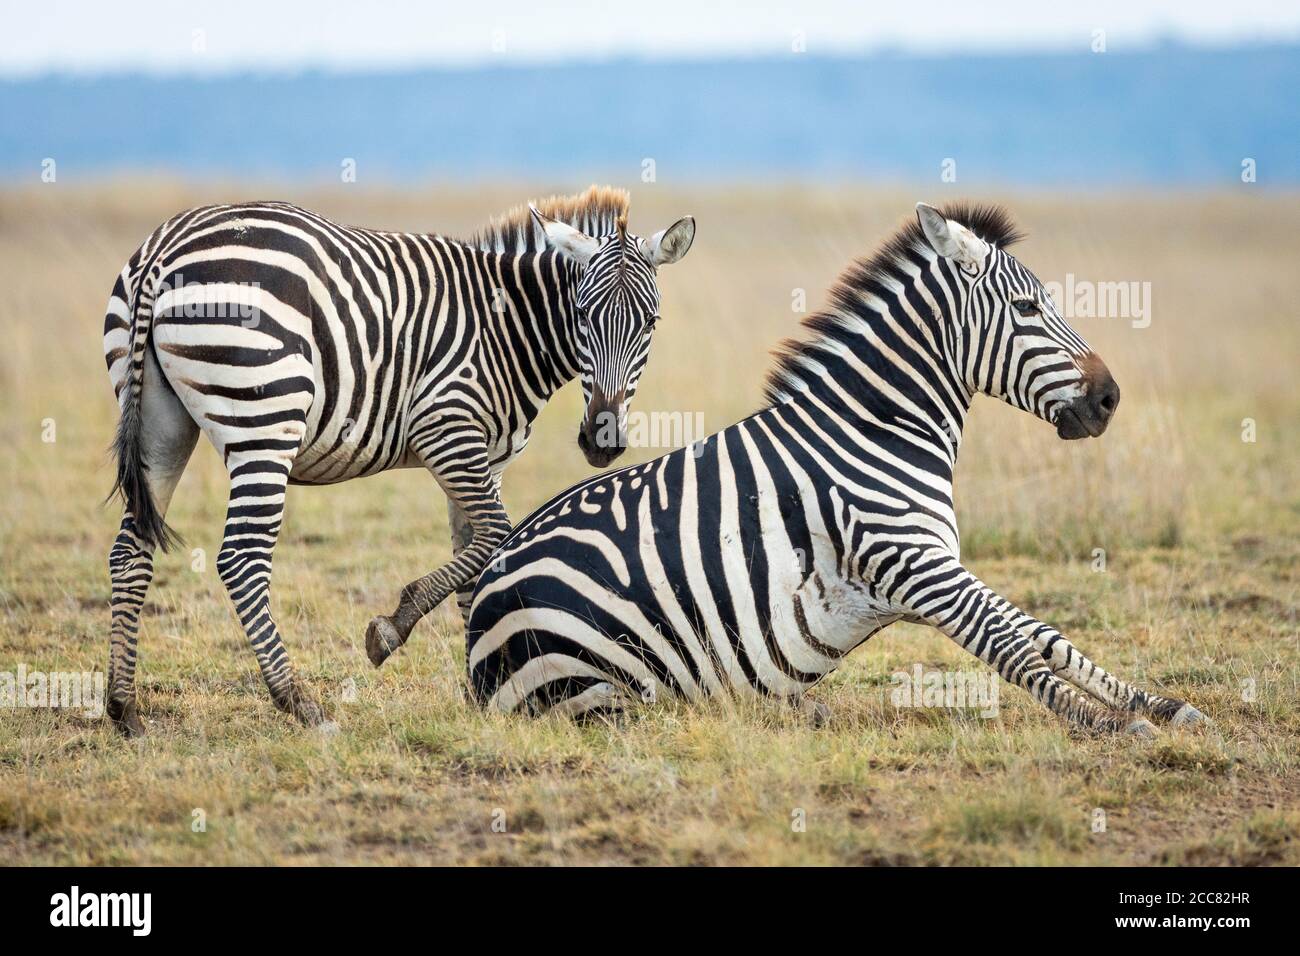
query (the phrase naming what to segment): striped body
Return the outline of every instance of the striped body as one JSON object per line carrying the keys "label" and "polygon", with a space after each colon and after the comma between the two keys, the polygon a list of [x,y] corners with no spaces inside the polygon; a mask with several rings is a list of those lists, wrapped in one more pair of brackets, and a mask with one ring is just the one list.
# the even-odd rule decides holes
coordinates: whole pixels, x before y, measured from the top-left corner
{"label": "striped body", "polygon": [[[905,523],[917,512],[853,462],[836,461],[839,480],[855,485],[856,495],[829,481],[823,463],[805,441],[806,411],[792,403],[766,410],[699,443],[650,462],[589,479],[529,517],[508,539],[481,579],[470,616],[469,667],[479,700],[510,710],[540,691],[540,710],[580,689],[612,683],[641,695],[667,693],[694,699],[728,690],[797,697],[834,669],[842,657],[880,628],[900,618],[879,582],[858,575],[862,527],[849,503],[869,499],[890,503],[894,520]],[[956,533],[949,506],[913,522],[940,539]],[[576,681],[552,683],[555,672],[569,673]],[[833,434],[840,428],[821,422]]]}
{"label": "striped body", "polygon": [[253,442],[292,458],[291,483],[328,484],[422,462],[414,449],[444,443],[453,454],[458,423],[468,422],[485,437],[491,467],[498,472],[527,445],[532,423],[551,395],[577,374],[577,354],[568,328],[576,268],[551,250],[509,257],[441,237],[343,227],[285,203],[258,203],[193,209],[161,226],[132,257],[117,280],[105,324],[105,349],[114,389],[121,402],[135,355],[146,348],[148,329],[137,329],[132,341],[130,302],[153,296],[152,345],[168,382],[222,454]]}
{"label": "striped body", "polygon": [[993,394],[1054,424],[1063,438],[1101,434],[1114,410],[1119,392],[1100,361],[1062,320],[1035,277],[1001,248],[1016,237],[1001,211],[960,207],[941,213],[921,206],[921,222],[902,231],[874,258],[851,267],[832,294],[833,308],[809,319],[809,341],[791,343],[769,383],[769,407],[696,445],[586,481],[552,500],[515,528],[477,584],[467,629],[469,678],[478,701],[495,709],[579,713],[616,709],[631,700],[755,693],[797,699],[839,665],[846,653],[898,619],[932,624],[1053,710],[1089,728],[1112,729],[1133,723],[1121,711],[1174,717],[1185,705],[1126,685],[1085,658],[1057,631],[1014,608],[961,566],[952,482],[962,429],[975,393]]}
{"label": "striped body", "polygon": [[152,550],[172,540],[163,516],[201,431],[215,446],[232,479],[226,525],[217,565],[277,705],[312,725],[324,714],[296,680],[269,606],[271,566],[289,484],[333,484],[395,468],[423,466],[448,496],[453,560],[406,585],[394,615],[375,617],[366,633],[367,653],[376,666],[405,642],[416,622],[455,591],[465,612],[476,576],[510,528],[499,494],[502,471],[527,445],[535,419],[553,392],[577,377],[588,400],[579,436],[588,459],[603,466],[623,451],[617,431],[597,434],[596,419],[624,417],[646,359],[659,304],[655,269],[684,255],[695,229],[688,218],[646,241],[626,232],[626,194],[593,188],[588,194],[514,212],[467,243],[439,236],[349,228],[285,203],[254,203],[193,209],[162,225],[128,261],[114,288],[105,319],[104,352],[121,412],[115,448],[126,513],[109,559],[113,588],[108,712],[121,728],[136,735],[144,730],[135,710],[134,681],[139,614],[153,571]]}

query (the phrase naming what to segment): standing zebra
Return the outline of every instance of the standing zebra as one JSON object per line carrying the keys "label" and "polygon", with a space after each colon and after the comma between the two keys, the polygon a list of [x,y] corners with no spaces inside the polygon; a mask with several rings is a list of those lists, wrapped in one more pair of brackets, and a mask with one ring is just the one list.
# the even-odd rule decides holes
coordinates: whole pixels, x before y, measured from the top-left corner
{"label": "standing zebra", "polygon": [[584,481],[551,501],[514,529],[475,589],[467,631],[469,672],[474,694],[487,707],[571,713],[616,709],[626,700],[670,693],[694,699],[729,690],[799,698],[879,629],[899,620],[930,623],[1053,711],[1086,728],[1151,733],[1146,714],[1180,723],[1203,719],[1191,705],[1138,689],[1101,670],[1054,629],[1017,609],[978,580],[961,563],[951,484],[964,420],[976,392],[992,395],[1052,423],[1064,440],[1101,435],[1116,409],[1120,391],[1102,362],[1063,320],[1038,280],[1004,249],[1020,237],[1001,208],[952,205],[941,212],[921,203],[917,216],[873,257],[850,266],[831,294],[832,308],[807,319],[807,341],[788,341],[767,386],[768,407],[690,448]]}
{"label": "standing zebra", "polygon": [[114,448],[125,513],[109,559],[112,587],[108,712],[121,731],[143,734],[135,700],[136,635],[156,548],[175,540],[163,517],[201,430],[222,456],[232,481],[224,536],[217,566],[276,705],[310,726],[321,722],[324,713],[296,678],[269,608],[272,551],[281,525],[287,484],[329,484],[400,467],[427,467],[448,497],[454,556],[448,564],[405,586],[394,615],[375,617],[367,631],[367,654],[376,666],[404,642],[415,624],[454,590],[466,612],[474,580],[510,527],[498,493],[503,470],[526,446],[534,421],[552,393],[578,376],[587,402],[578,441],[590,463],[603,468],[622,451],[621,427],[646,360],[659,305],[656,268],[685,256],[694,238],[694,220],[686,217],[647,240],[626,232],[627,193],[594,187],[585,194],[516,210],[466,243],[442,237],[345,227],[283,202],[212,206],[186,211],[157,228],[122,269],[109,302],[104,333],[105,357],[122,412]]}

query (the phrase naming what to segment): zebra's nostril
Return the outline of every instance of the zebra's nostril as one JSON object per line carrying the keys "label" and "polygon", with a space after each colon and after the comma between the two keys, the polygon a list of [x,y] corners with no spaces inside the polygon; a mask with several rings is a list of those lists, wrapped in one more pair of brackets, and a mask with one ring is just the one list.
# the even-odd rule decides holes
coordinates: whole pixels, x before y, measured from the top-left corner
{"label": "zebra's nostril", "polygon": [[1104,413],[1109,414],[1113,412],[1116,405],[1116,397],[1112,392],[1107,392],[1100,397],[1099,406]]}

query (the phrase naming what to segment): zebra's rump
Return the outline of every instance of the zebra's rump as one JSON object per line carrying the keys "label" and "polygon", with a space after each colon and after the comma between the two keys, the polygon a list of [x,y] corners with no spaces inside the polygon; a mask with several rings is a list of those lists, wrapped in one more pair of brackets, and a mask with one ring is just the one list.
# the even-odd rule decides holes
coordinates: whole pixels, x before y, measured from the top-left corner
{"label": "zebra's rump", "polygon": [[[152,329],[147,336],[169,382],[223,454],[252,440],[283,444],[297,484],[333,483],[399,465],[405,454],[405,400],[420,365],[402,357],[414,341],[427,341],[428,311],[406,308],[412,298],[409,256],[403,265],[393,254],[402,237],[345,227],[287,204],[257,203],[190,210],[165,224],[150,237],[124,269],[111,297],[105,323],[105,355],[119,393],[129,371],[128,355],[136,306],[144,296],[152,303]],[[420,278],[426,288],[438,287],[427,267]]]}

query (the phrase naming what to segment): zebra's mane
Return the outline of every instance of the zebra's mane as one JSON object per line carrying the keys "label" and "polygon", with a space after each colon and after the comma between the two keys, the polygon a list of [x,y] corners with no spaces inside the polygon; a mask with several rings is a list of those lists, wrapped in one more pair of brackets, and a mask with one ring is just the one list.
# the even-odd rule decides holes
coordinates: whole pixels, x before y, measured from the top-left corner
{"label": "zebra's mane", "polygon": [[[930,248],[918,220],[913,215],[871,256],[854,260],[837,279],[828,296],[831,305],[808,316],[799,323],[806,337],[785,339],[772,351],[776,362],[767,375],[764,388],[764,401],[775,404],[794,389],[799,389],[800,371],[820,351],[840,351],[847,339],[857,334],[863,321],[861,293],[875,283],[891,284],[908,277],[902,263],[915,260],[917,247]],[[941,215],[964,226],[988,243],[1004,249],[1024,237],[1007,210],[999,205],[954,201],[939,208]]]}
{"label": "zebra's mane", "polygon": [[[592,238],[608,235],[621,228],[625,229],[630,197],[625,190],[593,185],[583,193],[569,196],[552,196],[534,203],[543,215],[573,226]],[[503,253],[519,253],[545,249],[545,238],[526,203],[495,219],[468,240],[469,245],[489,251]]]}

